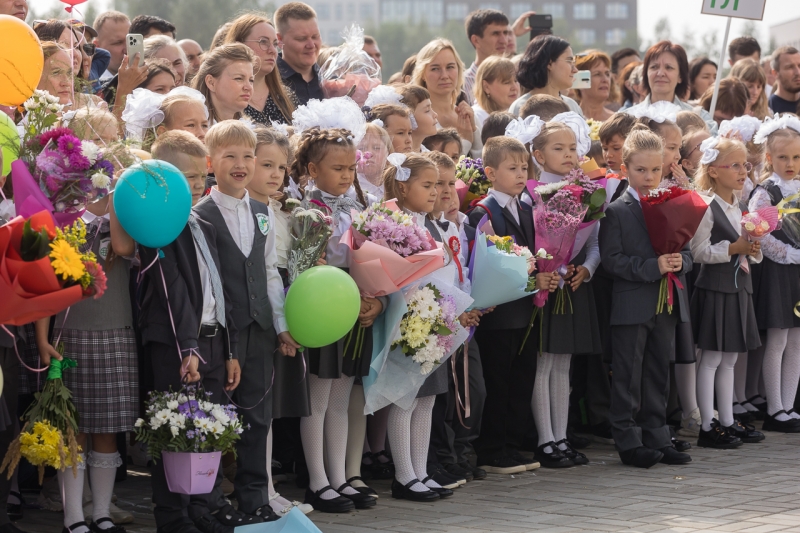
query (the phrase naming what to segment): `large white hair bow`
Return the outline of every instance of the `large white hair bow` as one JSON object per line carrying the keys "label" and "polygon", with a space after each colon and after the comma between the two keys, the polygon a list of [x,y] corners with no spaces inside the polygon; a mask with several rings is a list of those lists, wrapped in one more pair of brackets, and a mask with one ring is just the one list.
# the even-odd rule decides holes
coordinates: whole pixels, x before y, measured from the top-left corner
{"label": "large white hair bow", "polygon": [[297,107],[292,116],[292,124],[297,134],[302,134],[305,130],[315,127],[322,129],[342,128],[350,131],[353,136],[354,143],[358,144],[365,135],[366,123],[364,115],[356,102],[346,96],[322,100],[312,99],[305,105]]}
{"label": "large white hair bow", "polygon": [[187,96],[198,101],[204,105],[205,118],[208,119],[209,113],[205,105],[206,99],[202,93],[194,89],[184,86],[175,88],[165,95],[155,93],[143,88],[137,88],[127,97],[125,109],[122,114],[122,118],[126,125],[127,134],[137,140],[141,141],[145,130],[157,127],[164,121],[165,117],[160,108],[163,102],[167,97],[179,95]]}
{"label": "large white hair bow", "polygon": [[387,157],[387,161],[395,167],[396,171],[395,179],[398,181],[403,182],[407,181],[411,176],[411,169],[402,166],[405,162],[407,158],[403,153],[396,152],[391,154]]}
{"label": "large white hair bow", "polygon": [[784,113],[782,114],[776,114],[773,119],[767,118],[754,136],[753,141],[756,144],[763,144],[767,139],[769,135],[780,129],[786,128],[790,128],[800,133],[800,118],[793,114],[789,113]]}
{"label": "large white hair bow", "polygon": [[719,143],[719,137],[709,137],[702,142],[698,150],[703,154],[700,160],[700,164],[708,165],[714,162],[717,158],[719,154],[719,150],[716,149]]}
{"label": "large white hair bow", "polygon": [[572,111],[557,114],[550,122],[561,122],[567,125],[575,134],[577,146],[577,154],[580,159],[588,154],[591,148],[590,129],[584,118]]}
{"label": "large white hair bow", "polygon": [[728,120],[722,121],[719,128],[719,134],[722,138],[732,133],[737,133],[741,136],[742,141],[746,143],[751,141],[763,122],[757,118],[749,115],[745,115]]}
{"label": "large white hair bow", "polygon": [[524,144],[530,143],[540,134],[541,130],[545,124],[537,115],[531,115],[524,119],[518,118],[511,121],[506,127],[505,132],[505,136],[511,137],[518,140]]}
{"label": "large white hair bow", "polygon": [[384,104],[396,104],[401,105],[402,96],[392,87],[387,85],[379,85],[370,91],[364,105],[371,108],[377,105]]}
{"label": "large white hair bow", "polygon": [[661,101],[645,106],[635,106],[626,111],[637,118],[645,117],[662,124],[665,120],[676,122],[677,118],[677,113],[681,111],[680,107],[671,102],[665,101]]}

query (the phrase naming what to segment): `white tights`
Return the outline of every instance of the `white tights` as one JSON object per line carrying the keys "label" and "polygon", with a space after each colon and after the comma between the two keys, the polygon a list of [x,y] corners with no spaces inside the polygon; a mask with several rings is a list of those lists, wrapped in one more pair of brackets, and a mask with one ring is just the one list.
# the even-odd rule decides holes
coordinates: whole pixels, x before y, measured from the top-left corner
{"label": "white tights", "polygon": [[702,430],[711,431],[711,423],[714,416],[714,393],[716,389],[717,405],[720,424],[724,427],[728,427],[734,424],[733,413],[733,400],[734,368],[739,353],[728,353],[716,351],[703,350],[702,356],[697,373],[697,398],[702,420]]}
{"label": "white tights", "polygon": [[392,404],[389,411],[388,428],[388,435],[395,467],[395,478],[400,484],[405,485],[415,479],[421,481],[411,486],[411,490],[417,492],[424,492],[432,488],[441,488],[438,484],[432,480],[422,483],[427,476],[427,459],[430,436],[432,413],[435,400],[435,395],[415,399],[410,408],[406,410]]}
{"label": "white tights", "polygon": [[[768,409],[768,414],[773,415],[781,411],[787,411],[793,408],[800,374],[800,328],[778,329],[767,329],[767,340],[763,364],[763,374],[767,397]],[[790,415],[783,413],[777,416],[777,420],[784,421],[794,418],[800,418],[798,414],[794,413]]]}
{"label": "white tights", "polygon": [[557,442],[566,438],[566,431],[568,419],[569,397],[569,372],[571,356],[566,354],[555,354],[543,352],[538,358],[535,380],[531,405],[539,439],[539,446],[552,442]]}

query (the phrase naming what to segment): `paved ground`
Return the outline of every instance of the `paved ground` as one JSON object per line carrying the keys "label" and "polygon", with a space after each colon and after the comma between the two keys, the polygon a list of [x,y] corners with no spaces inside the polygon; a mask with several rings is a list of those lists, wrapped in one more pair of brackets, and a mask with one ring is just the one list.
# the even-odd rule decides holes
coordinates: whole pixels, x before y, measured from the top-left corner
{"label": "paved ground", "polygon": [[[693,464],[681,467],[656,466],[648,471],[623,467],[611,446],[595,445],[585,451],[592,461],[589,465],[565,470],[538,470],[515,476],[490,475],[486,480],[472,482],[457,490],[453,498],[434,504],[418,504],[391,499],[388,482],[372,485],[381,495],[377,509],[342,515],[328,515],[316,512],[309,515],[324,533],[362,533],[378,531],[471,533],[498,532],[671,532],[715,531],[756,533],[780,532],[800,532],[800,435],[768,434],[765,443],[746,445],[735,451],[692,450]],[[135,513],[137,522],[126,527],[132,533],[154,533],[156,528],[150,514],[149,479],[144,472],[133,471],[126,481],[117,485],[118,505]],[[18,525],[30,533],[52,533],[60,530],[61,514],[31,509]],[[277,488],[288,497],[301,498],[302,494],[291,482]]]}

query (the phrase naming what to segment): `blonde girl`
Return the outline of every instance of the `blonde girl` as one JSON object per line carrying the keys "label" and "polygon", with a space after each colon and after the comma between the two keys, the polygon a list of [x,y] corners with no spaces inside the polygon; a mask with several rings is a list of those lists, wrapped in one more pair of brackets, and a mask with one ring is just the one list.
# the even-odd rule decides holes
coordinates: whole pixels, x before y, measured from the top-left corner
{"label": "blonde girl", "polygon": [[482,131],[483,124],[490,114],[494,112],[506,112],[514,101],[519,97],[520,87],[516,77],[516,69],[514,63],[509,59],[499,56],[490,56],[481,63],[477,70],[474,87],[474,98],[477,103],[472,106],[474,114],[474,121],[478,132]]}

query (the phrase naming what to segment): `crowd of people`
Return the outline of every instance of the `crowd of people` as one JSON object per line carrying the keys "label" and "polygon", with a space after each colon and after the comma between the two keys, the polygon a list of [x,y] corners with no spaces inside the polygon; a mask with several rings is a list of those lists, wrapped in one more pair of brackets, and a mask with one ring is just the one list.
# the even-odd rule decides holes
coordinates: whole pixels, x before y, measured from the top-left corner
{"label": "crowd of people", "polygon": [[[451,41],[435,38],[369,92],[364,106],[326,93],[320,69],[344,48],[323,43],[312,6],[290,1],[272,14],[244,13],[219,28],[208,50],[181,33],[180,25],[152,16],[106,11],[89,24],[78,20],[34,21],[45,59],[39,88],[66,106],[57,119],[82,139],[109,146],[125,139],[135,161],[151,158],[172,163],[185,176],[192,193],[192,215],[177,240],[159,250],[136,243],[120,224],[109,197],[88,205],[82,217],[107,277],[106,293],[50,318],[0,332],[0,363],[5,379],[2,395],[9,413],[21,415],[42,383],[30,369],[69,355],[79,366],[63,375],[78,410],[82,465],[46,476],[37,501],[42,508],[63,513],[65,533],[121,532],[134,516],[111,503],[118,471],[127,460],[148,464],[142,447],[129,439],[147,394],[198,381],[217,398],[233,398],[248,427],[237,444],[238,458],[225,457],[211,494],[189,496],[170,492],[162,463],[151,464],[153,509],[159,533],[231,533],[234,527],[278,519],[293,510],[339,513],[380,506],[372,480],[391,480],[391,497],[425,503],[451,497],[459,486],[488,476],[588,464],[581,450],[593,442],[615,445],[623,464],[644,468],[691,463],[691,446],[730,449],[766,439],[751,422],[763,421],[763,430],[800,434],[800,415],[795,409],[800,371],[800,245],[780,228],[756,241],[743,234],[742,217],[800,192],[800,50],[783,46],[764,58],[756,38],[733,38],[728,49],[729,75],[721,81],[715,108],[714,87],[723,67],[705,56],[690,60],[679,43],[659,41],[642,54],[636,49],[580,51],[555,34],[538,35],[518,54],[515,40],[528,32],[528,12],[512,22],[503,12],[484,8],[469,14],[464,27],[476,57],[462,59]],[[535,271],[536,289],[551,293],[537,315],[531,296],[457,317],[474,334],[421,382],[410,405],[391,404],[371,412],[366,392],[374,354],[373,323],[387,313],[388,298],[363,295],[355,327],[364,340],[303,349],[290,333],[284,310],[293,200],[328,208],[334,229],[320,263],[348,270],[351,252],[342,240],[357,213],[390,199],[449,252],[439,275],[469,294],[468,260],[481,220],[490,219],[494,232],[532,250],[539,249],[527,181],[556,185],[591,159],[606,180],[605,215],[565,267],[555,272]],[[700,192],[709,206],[693,238],[679,253],[655,254],[642,213],[642,198],[667,186]],[[21,465],[9,480],[0,477],[0,533],[18,533],[24,529]],[[456,192],[464,156],[480,161],[491,188],[467,203]],[[274,488],[289,475],[306,491],[304,503],[285,499]],[[3,183],[2,218],[15,216],[13,172]],[[27,0],[0,0],[0,14],[27,19]],[[674,308],[657,312],[664,276],[674,279]],[[380,35],[364,37],[363,53],[381,67]],[[143,57],[127,57],[128,34],[144,36]],[[4,422],[0,445],[3,454],[21,428]],[[564,286],[569,296],[568,312],[557,312],[555,291]],[[590,71],[590,87],[572,89],[578,71]],[[27,123],[24,108],[1,108],[20,125]]]}

